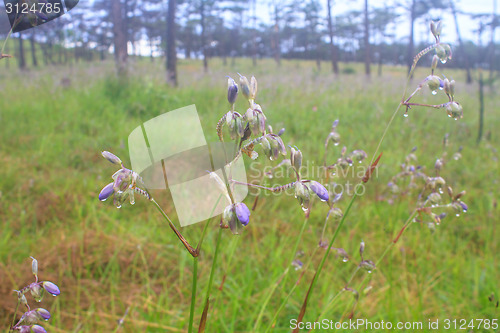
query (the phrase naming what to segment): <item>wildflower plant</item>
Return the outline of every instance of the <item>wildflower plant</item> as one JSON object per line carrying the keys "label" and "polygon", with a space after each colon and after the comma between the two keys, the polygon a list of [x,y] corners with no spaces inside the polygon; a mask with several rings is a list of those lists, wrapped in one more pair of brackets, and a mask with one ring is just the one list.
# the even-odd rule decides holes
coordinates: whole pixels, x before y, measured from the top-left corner
{"label": "wildflower plant", "polygon": [[[60,290],[57,285],[49,281],[39,281],[38,276],[38,262],[35,258],[31,257],[32,261],[32,272],[36,280],[20,290],[13,290],[17,295],[17,303],[12,322],[12,324],[8,332],[33,333],[46,333],[47,331],[41,326],[39,324],[50,319],[51,315],[49,311],[43,308],[36,308],[32,309],[29,304],[26,295],[30,295],[37,302],[42,302],[45,292],[53,296],[60,296]],[[18,321],[16,323],[17,313],[20,307],[26,307],[26,310]]]}
{"label": "wildflower plant", "polygon": [[[345,180],[344,171],[367,160],[368,154],[363,150],[357,148],[349,152],[345,145],[331,161],[329,155],[330,145],[336,146],[340,145],[339,119],[333,123],[324,143],[323,178],[315,180],[305,176],[303,152],[297,147],[287,145],[283,139],[284,129],[274,133],[262,106],[256,102],[258,90],[257,80],[253,75],[250,79],[240,74],[238,82],[227,76],[227,99],[230,109],[223,113],[216,126],[217,135],[224,148],[225,164],[231,166],[241,158],[253,160],[264,158],[274,164],[269,172],[264,173],[259,184],[242,182],[232,179],[231,168],[222,168],[222,177],[210,171],[213,186],[219,189],[222,200],[228,200],[220,219],[215,251],[198,332],[205,331],[215,270],[223,230],[229,229],[235,235],[243,233],[245,228],[251,227],[251,211],[244,202],[236,201],[234,193],[235,186],[244,186],[278,194],[291,190],[304,214],[304,220],[284,273],[267,294],[263,301],[255,321],[254,330],[260,333],[263,314],[274,292],[280,285],[284,286],[289,272],[293,270],[304,270],[313,265],[312,254],[307,262],[301,261],[298,249],[315,201],[323,204],[326,216],[319,242],[313,254],[320,249],[323,253],[309,286],[297,319],[300,324],[306,314],[308,302],[331,250],[346,262],[350,257],[345,250],[335,244],[338,235],[354,203],[372,177],[382,156],[379,152],[385,137],[396,115],[404,108],[404,117],[412,107],[426,107],[445,110],[448,115],[456,120],[463,117],[462,107],[455,99],[455,81],[434,74],[439,61],[444,63],[452,58],[451,47],[440,40],[442,26],[440,22],[431,22],[431,30],[436,42],[422,51],[414,59],[401,101],[389,121],[371,159],[361,175],[357,175],[353,194],[333,193],[334,187]],[[412,221],[426,223],[431,228],[429,221],[436,225],[445,217],[443,210],[466,211],[468,206],[460,200],[466,192],[454,193],[440,174],[446,160],[446,155],[441,156],[435,163],[435,175],[427,175],[420,166],[415,165],[416,156],[413,150],[407,157],[399,173],[390,181],[387,192],[389,202],[402,193],[418,193],[416,206],[408,219],[380,258],[374,261],[365,257],[365,243],[361,240],[359,250],[360,262],[345,285],[324,309],[325,312],[341,293],[348,291],[352,293],[357,304],[364,279],[357,288],[351,285],[358,271],[364,271],[368,274],[376,270],[384,256],[395,244]],[[112,153],[102,152],[103,157],[121,168],[112,175],[112,181],[103,188],[98,198],[103,201],[111,197],[117,209],[128,199],[132,205],[135,201],[134,194],[139,194],[152,202],[168,222],[170,227],[193,258],[193,275],[188,332],[192,332],[198,281],[197,264],[201,246],[211,220],[206,222],[200,239],[196,248],[192,247],[177,229],[167,215],[153,198],[137,173],[125,167],[122,161]],[[414,92],[407,97],[407,88],[417,64],[422,57],[433,49],[436,53],[432,59],[431,73],[420,82]],[[443,91],[448,100],[443,103],[433,105],[413,102],[415,95],[426,86],[430,88],[433,94]],[[264,185],[264,177],[272,178],[274,172],[282,167],[291,170],[291,179],[284,185],[269,187]],[[270,331],[280,313],[298,284],[294,284],[276,312],[266,331]],[[333,235],[327,236],[327,224],[332,221],[337,224]],[[236,108],[240,93],[246,103],[246,110]],[[342,199],[351,196],[345,210],[337,207]],[[445,204],[442,196],[445,190],[448,194],[449,202]],[[401,179],[407,179],[404,186],[398,183]],[[252,207],[256,207],[258,194]]]}

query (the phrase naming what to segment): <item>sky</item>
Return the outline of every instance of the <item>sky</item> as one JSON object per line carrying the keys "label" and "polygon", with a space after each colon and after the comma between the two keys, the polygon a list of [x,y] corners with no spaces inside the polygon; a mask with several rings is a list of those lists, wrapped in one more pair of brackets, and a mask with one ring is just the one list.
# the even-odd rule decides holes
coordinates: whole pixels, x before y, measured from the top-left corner
{"label": "sky", "polygon": [[[486,13],[491,14],[496,2],[497,4],[497,9],[496,13],[499,14],[498,3],[500,0],[454,0],[458,12],[470,14],[475,14]],[[453,44],[457,39],[454,22],[453,18],[451,14],[442,10],[434,10],[432,14],[433,19],[441,19],[443,22],[443,28],[441,40]],[[477,35],[476,31],[479,24],[477,20],[472,20],[469,15],[459,14],[459,20],[462,39],[477,42]],[[344,13],[350,10],[362,10],[364,5],[364,0],[332,0],[333,7],[332,9],[334,16]],[[402,16],[399,18],[399,22],[390,31],[395,33],[398,39],[405,39],[409,34],[408,12],[401,11]],[[415,26],[415,38],[416,42],[425,42],[432,43],[433,39],[429,31],[428,23],[421,19]],[[257,6],[257,15],[262,22],[271,23],[269,14],[271,10],[269,3],[273,1],[281,1],[279,0],[256,0]],[[412,0],[368,0],[370,8],[381,7],[387,4],[394,4],[396,1],[410,3]],[[8,31],[7,17],[4,11],[0,15],[1,26],[5,31],[0,32],[6,34]],[[491,34],[488,29],[483,35],[483,43],[487,43],[491,39]],[[323,16],[326,17],[326,0],[319,0],[322,7]],[[495,41],[500,42],[500,32],[496,32]],[[67,14],[71,17],[71,11]],[[92,0],[80,0],[83,1],[94,1]]]}

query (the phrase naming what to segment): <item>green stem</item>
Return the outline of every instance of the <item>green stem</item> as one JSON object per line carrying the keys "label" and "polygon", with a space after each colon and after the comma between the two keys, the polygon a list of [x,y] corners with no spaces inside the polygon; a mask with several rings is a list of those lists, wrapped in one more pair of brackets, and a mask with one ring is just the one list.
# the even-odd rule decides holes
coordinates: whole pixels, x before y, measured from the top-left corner
{"label": "green stem", "polygon": [[15,325],[16,317],[16,316],[20,303],[19,294],[18,297],[16,308],[13,315],[12,323],[8,331],[8,333],[10,333],[12,331],[12,327]]}
{"label": "green stem", "polygon": [[213,260],[210,274],[209,279],[209,281],[206,294],[206,302],[208,302],[211,293],[211,289],[213,282],[215,269],[218,255],[220,247],[221,239],[223,228],[219,228],[216,241],[216,247]]}
{"label": "green stem", "polygon": [[188,333],[192,333],[193,332],[193,328],[194,314],[196,298],[197,281],[198,259],[196,255],[194,258],[193,256],[193,270],[192,285],[191,296],[190,315],[189,320]]}

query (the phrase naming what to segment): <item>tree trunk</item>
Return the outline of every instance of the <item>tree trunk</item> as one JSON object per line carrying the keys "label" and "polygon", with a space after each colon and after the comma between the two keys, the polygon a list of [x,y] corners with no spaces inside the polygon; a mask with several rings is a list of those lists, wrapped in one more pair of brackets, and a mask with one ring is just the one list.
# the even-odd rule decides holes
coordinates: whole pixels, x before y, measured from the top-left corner
{"label": "tree trunk", "polygon": [[414,54],[413,56],[414,44],[414,28],[415,14],[416,0],[412,0],[410,16],[410,31],[408,49],[407,60],[408,68],[408,72],[410,72],[413,62]]}
{"label": "tree trunk", "polygon": [[23,41],[21,33],[19,31],[19,47],[18,52],[19,52],[18,56],[19,62],[18,60],[19,69],[25,69],[26,67],[25,53],[24,50]]}
{"label": "tree trunk", "polygon": [[370,76],[370,53],[369,32],[369,27],[368,6],[368,0],[365,0],[364,13],[364,37],[365,57],[365,75]]}
{"label": "tree trunk", "polygon": [[170,84],[174,86],[178,85],[177,79],[176,56],[175,22],[176,0],[169,0],[168,4],[167,25],[167,81]]}
{"label": "tree trunk", "polygon": [[253,12],[253,22],[252,41],[252,61],[254,68],[257,64],[257,46],[256,37],[257,33],[256,18],[256,0],[252,0]]}
{"label": "tree trunk", "polygon": [[205,32],[206,34],[205,27],[205,10],[204,1],[201,1],[200,10],[200,14],[201,34],[201,40],[203,56],[203,62],[204,72],[208,72],[207,48],[206,41],[206,37]]}
{"label": "tree trunk", "polygon": [[464,46],[462,41],[458,23],[457,15],[453,0],[450,0],[450,5],[455,24],[456,32],[459,44],[460,49],[461,49],[465,64],[466,74],[466,80],[467,84],[468,84],[472,83],[472,79],[469,61],[467,54],[466,54]]}
{"label": "tree trunk", "polygon": [[121,4],[120,0],[111,0],[111,13],[113,24],[114,46],[114,52],[115,62],[117,73],[121,76],[127,74],[127,43],[126,32],[124,28],[124,23]]}
{"label": "tree trunk", "polygon": [[498,23],[496,14],[497,8],[497,0],[493,0],[493,11],[491,27],[490,53],[489,78],[490,88],[493,88],[493,75],[495,68],[495,31]]}
{"label": "tree trunk", "polygon": [[332,70],[337,76],[339,72],[337,56],[337,52],[333,39],[333,28],[331,10],[331,0],[327,0],[328,18],[328,27],[330,40],[331,58],[332,66]]}
{"label": "tree trunk", "polygon": [[281,62],[280,56],[281,54],[281,49],[279,31],[279,22],[278,9],[277,5],[275,5],[274,10],[274,17],[275,21],[274,30],[274,59],[278,66],[280,66]]}
{"label": "tree trunk", "polygon": [[38,65],[36,54],[35,37],[35,31],[33,28],[30,38],[30,45],[32,57],[32,62],[34,67],[37,67]]}

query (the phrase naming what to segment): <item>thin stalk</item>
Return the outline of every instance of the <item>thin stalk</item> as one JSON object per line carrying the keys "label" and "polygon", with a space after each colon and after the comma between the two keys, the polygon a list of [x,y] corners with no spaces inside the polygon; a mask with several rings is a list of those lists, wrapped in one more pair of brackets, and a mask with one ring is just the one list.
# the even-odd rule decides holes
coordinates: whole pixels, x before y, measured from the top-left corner
{"label": "thin stalk", "polygon": [[185,247],[188,252],[194,257],[197,257],[199,253],[192,247],[177,229],[166,213],[163,210],[159,204],[151,197],[150,201],[153,203],[162,215],[167,221],[170,227],[174,232],[178,238],[182,243]]}
{"label": "thin stalk", "polygon": [[309,219],[309,213],[307,213],[296,241],[294,247],[292,251],[290,260],[288,260],[285,272],[282,278],[280,278],[281,282],[278,281],[272,288],[265,300],[262,306],[254,326],[254,332],[258,332],[259,325],[267,305],[275,291],[277,287],[280,283],[284,286],[286,285],[286,281],[288,276],[289,269],[295,258],[300,242],[301,242],[303,233],[306,227],[307,223]]}
{"label": "thin stalk", "polygon": [[15,311],[14,312],[12,322],[10,326],[8,331],[7,331],[8,333],[12,332],[12,328],[14,327],[16,319],[16,315],[20,304],[20,300],[18,295],[18,299]]}
{"label": "thin stalk", "polygon": [[197,281],[198,260],[198,256],[193,256],[193,274],[192,283],[191,298],[190,313],[188,329],[188,333],[192,333],[193,331],[194,312],[195,306],[196,297]]}

